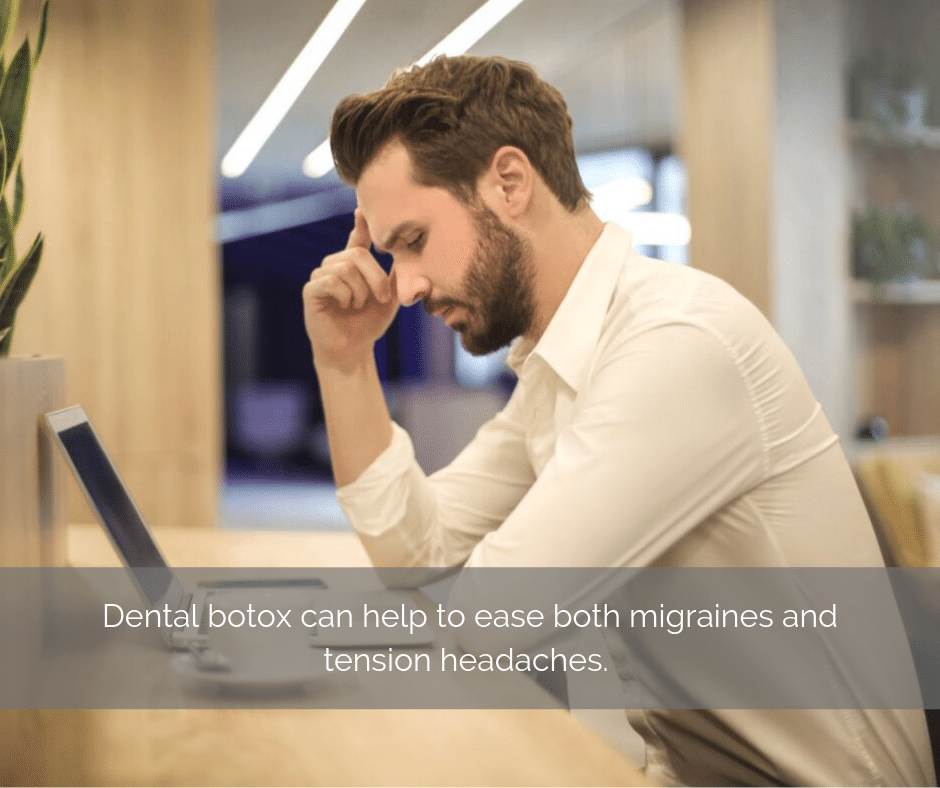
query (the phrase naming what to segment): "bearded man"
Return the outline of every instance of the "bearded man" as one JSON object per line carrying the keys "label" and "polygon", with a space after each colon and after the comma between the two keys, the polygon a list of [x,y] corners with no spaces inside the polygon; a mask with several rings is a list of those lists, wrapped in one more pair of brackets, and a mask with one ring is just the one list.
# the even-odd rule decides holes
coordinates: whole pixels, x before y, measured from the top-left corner
{"label": "bearded man", "polygon": [[[395,75],[380,91],[344,98],[332,117],[331,144],[340,177],[357,188],[358,209],[346,249],[324,259],[303,289],[305,317],[323,401],[339,500],[377,567],[790,567],[883,565],[876,538],[840,445],[791,354],[759,311],[725,283],[700,271],[637,256],[626,231],[595,216],[577,168],[569,118],[563,97],[526,65],[500,58],[444,57]],[[935,776],[921,710],[656,710],[632,710],[629,720],[646,740],[648,776],[664,784],[931,784]],[[410,437],[388,417],[372,349],[399,309],[419,302],[458,332],[470,353],[487,353],[515,341],[508,359],[519,380],[509,401],[449,466],[427,477],[415,461]],[[387,276],[370,252],[371,245],[394,258]]]}

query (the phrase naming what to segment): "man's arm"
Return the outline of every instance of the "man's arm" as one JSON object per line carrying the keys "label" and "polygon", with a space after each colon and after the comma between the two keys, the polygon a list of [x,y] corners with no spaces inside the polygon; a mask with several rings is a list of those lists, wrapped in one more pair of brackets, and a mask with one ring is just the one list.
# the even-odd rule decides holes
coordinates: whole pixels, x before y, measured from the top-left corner
{"label": "man's arm", "polygon": [[398,305],[394,274],[387,276],[369,252],[371,241],[366,223],[357,210],[355,226],[343,251],[325,258],[304,287],[305,319],[322,396],[338,498],[376,564],[387,566],[454,566],[461,565],[482,536],[500,525],[534,480],[525,449],[522,429],[511,405],[486,425],[452,465],[428,479],[415,461],[410,440],[401,428],[393,429],[374,361],[373,346],[390,324]]}
{"label": "man's arm", "polygon": [[368,467],[391,442],[391,420],[385,401],[373,355],[371,353],[365,358],[358,359],[343,367],[316,366],[323,405],[335,482],[338,487],[351,483]]}
{"label": "man's arm", "polygon": [[391,442],[391,422],[382,391],[373,355],[374,343],[388,328],[398,308],[394,276],[387,276],[369,251],[371,241],[365,221],[357,209],[354,226],[344,251],[328,256],[313,272],[303,291],[305,320],[320,386],[336,484],[342,486],[355,480]]}
{"label": "man's arm", "polygon": [[391,446],[355,481],[337,491],[338,500],[357,531],[374,564],[381,567],[450,567],[462,565],[483,537],[499,527],[515,508],[534,482],[535,476],[528,457],[519,411],[519,389],[505,408],[480,428],[475,437],[447,467],[427,477],[415,460],[412,444],[406,432],[395,425]]}

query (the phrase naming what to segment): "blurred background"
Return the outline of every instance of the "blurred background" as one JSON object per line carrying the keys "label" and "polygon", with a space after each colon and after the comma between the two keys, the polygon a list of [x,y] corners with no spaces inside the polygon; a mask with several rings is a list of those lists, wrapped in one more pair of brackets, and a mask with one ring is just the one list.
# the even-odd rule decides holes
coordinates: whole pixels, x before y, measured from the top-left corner
{"label": "blurred background", "polygon": [[[470,0],[52,0],[46,49],[34,83],[25,136],[26,231],[43,229],[48,243],[39,276],[20,313],[13,351],[65,356],[70,399],[88,410],[149,523],[289,528],[347,528],[334,499],[322,411],[303,323],[300,289],[322,257],[342,248],[352,224],[355,194],[338,180],[324,145],[333,108],[344,95],[379,88],[392,71],[437,51],[496,54],[529,62],[567,98],[580,165],[599,214],[632,228],[640,253],[714,272],[732,283],[768,315],[796,356],[850,456],[881,435],[920,436],[940,433],[940,280],[936,229],[940,222],[940,49],[940,4],[930,0]],[[514,382],[502,355],[470,358],[446,326],[417,307],[402,310],[375,351],[393,415],[413,435],[419,460],[429,472],[447,463],[509,396]],[[34,32],[40,2],[24,0],[20,27]],[[70,520],[94,519],[72,490]]]}

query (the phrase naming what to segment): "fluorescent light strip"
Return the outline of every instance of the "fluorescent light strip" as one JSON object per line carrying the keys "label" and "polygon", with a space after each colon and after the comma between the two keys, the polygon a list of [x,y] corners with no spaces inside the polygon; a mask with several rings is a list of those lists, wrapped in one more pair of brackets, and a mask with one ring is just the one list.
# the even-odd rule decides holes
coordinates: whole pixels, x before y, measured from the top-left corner
{"label": "fluorescent light strip", "polygon": [[329,137],[303,159],[302,170],[305,175],[312,178],[319,178],[325,175],[332,170],[335,165],[333,158]]}
{"label": "fluorescent light strip", "polygon": [[[418,61],[415,65],[422,66],[438,55],[443,54],[453,56],[464,53],[519,5],[524,0],[488,0]],[[312,178],[318,178],[327,174],[334,166],[328,138],[305,158],[302,167],[304,174]]]}
{"label": "fluorescent light strip", "polygon": [[447,55],[452,56],[464,53],[520,4],[523,0],[489,0],[472,14],[439,43],[415,63],[420,66],[425,64],[438,55]]}
{"label": "fluorescent light strip", "polygon": [[366,1],[362,0],[337,0],[322,22],[253,117],[246,126],[222,160],[221,168],[223,175],[234,178],[243,174],[284,117]]}

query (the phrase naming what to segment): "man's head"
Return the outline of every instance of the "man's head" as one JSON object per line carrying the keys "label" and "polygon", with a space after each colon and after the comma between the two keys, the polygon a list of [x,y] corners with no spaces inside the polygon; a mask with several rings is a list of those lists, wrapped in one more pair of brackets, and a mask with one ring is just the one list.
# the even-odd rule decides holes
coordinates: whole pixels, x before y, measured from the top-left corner
{"label": "man's head", "polygon": [[[411,159],[401,142],[394,141],[386,145],[364,171],[357,186],[359,209],[376,248],[394,256],[393,272],[399,300],[406,305],[422,300],[428,312],[439,316],[462,335],[464,345],[471,353],[482,354],[494,351],[530,329],[535,311],[532,256],[529,243],[512,227],[504,223],[478,196],[467,206],[444,187],[418,185],[411,176]],[[507,147],[499,157],[505,169],[524,170],[520,151]]]}
{"label": "man's head", "polygon": [[414,180],[422,185],[444,187],[468,205],[472,200],[478,179],[501,147],[509,145],[520,148],[557,199],[571,212],[585,204],[589,197],[577,168],[571,132],[572,122],[560,92],[542,80],[529,65],[496,57],[438,57],[427,64],[394,74],[382,89],[368,94],[350,96],[341,101],[334,112],[331,130],[331,146],[339,175],[347,182],[356,185],[364,169],[388,142],[399,138],[411,156]]}
{"label": "man's head", "polygon": [[559,92],[539,79],[531,67],[499,58],[440,58],[423,67],[395,75],[381,91],[345,99],[334,113],[331,141],[339,175],[357,187],[359,206],[377,248],[393,254],[399,297],[404,305],[422,300],[428,311],[443,317],[463,338],[464,347],[477,354],[496,350],[531,328],[536,310],[532,246],[515,224],[530,207],[536,187],[564,213],[573,213],[586,205],[588,195],[580,178],[574,156],[570,120]]}

